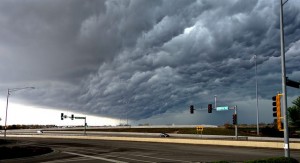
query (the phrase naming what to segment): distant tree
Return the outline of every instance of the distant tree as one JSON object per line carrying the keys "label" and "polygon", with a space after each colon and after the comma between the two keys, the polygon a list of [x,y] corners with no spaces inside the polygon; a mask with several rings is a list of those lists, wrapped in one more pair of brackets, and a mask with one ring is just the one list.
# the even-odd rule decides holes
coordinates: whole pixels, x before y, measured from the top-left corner
{"label": "distant tree", "polygon": [[292,102],[294,105],[288,108],[288,117],[291,125],[295,126],[296,127],[300,127],[300,96]]}

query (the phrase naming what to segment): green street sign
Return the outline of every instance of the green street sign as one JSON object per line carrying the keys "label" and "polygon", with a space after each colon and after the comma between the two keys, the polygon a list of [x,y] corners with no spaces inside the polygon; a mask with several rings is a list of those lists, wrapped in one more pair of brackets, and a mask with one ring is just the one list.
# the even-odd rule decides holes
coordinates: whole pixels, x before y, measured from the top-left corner
{"label": "green street sign", "polygon": [[225,111],[229,110],[229,107],[227,106],[220,106],[222,107],[218,107],[217,106],[216,111]]}

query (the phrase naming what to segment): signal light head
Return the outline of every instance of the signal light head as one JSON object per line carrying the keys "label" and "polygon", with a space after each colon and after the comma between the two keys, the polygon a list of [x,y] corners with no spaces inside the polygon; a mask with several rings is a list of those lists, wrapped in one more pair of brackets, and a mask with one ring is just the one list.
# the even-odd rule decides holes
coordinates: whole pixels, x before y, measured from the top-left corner
{"label": "signal light head", "polygon": [[237,123],[237,114],[233,114],[232,117],[233,121],[233,125],[236,125]]}
{"label": "signal light head", "polygon": [[212,104],[208,104],[208,113],[212,113]]}
{"label": "signal light head", "polygon": [[273,102],[272,103],[273,107],[272,111],[273,109],[273,117],[275,117],[275,121],[277,121],[277,127],[279,131],[282,129],[281,122],[281,100],[280,102],[282,94],[277,94],[277,95],[272,97]]}
{"label": "signal light head", "polygon": [[190,105],[190,113],[193,114],[194,112],[194,106],[192,105]]}

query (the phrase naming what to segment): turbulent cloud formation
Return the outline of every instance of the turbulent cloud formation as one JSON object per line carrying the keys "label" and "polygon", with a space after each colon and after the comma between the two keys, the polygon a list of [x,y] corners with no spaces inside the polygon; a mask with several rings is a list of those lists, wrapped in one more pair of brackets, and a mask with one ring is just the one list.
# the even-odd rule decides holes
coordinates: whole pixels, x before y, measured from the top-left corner
{"label": "turbulent cloud formation", "polygon": [[[214,103],[214,95],[218,96],[218,105],[224,105],[233,106],[239,104],[243,123],[255,123],[255,117],[255,65],[252,56],[257,55],[259,94],[261,101],[268,100],[281,89],[280,45],[279,24],[279,1],[250,0],[246,1],[230,0],[223,1],[211,0],[112,0],[86,1],[68,0],[64,1],[54,0],[38,1],[34,0],[24,1],[9,1],[0,1],[0,72],[2,79],[0,86],[4,98],[6,88],[34,85],[37,89],[28,93],[20,92],[22,99],[36,105],[42,105],[73,110],[96,115],[118,118],[126,115],[129,119],[141,121],[148,118],[167,117],[173,120],[171,114],[176,118],[183,114],[186,119],[189,105],[193,104],[197,108],[206,108],[208,103]],[[300,4],[295,0],[290,0],[284,7],[284,17],[286,49],[287,73],[291,79],[300,80]],[[216,123],[208,119],[222,119],[225,113],[217,113],[212,115],[202,112],[201,117],[206,120],[201,123]],[[272,121],[271,108],[262,101],[261,108],[266,120]],[[300,92],[289,87],[288,92],[290,97],[298,96]],[[182,120],[182,123],[193,123],[200,120],[192,119],[190,121]],[[221,123],[228,120],[217,120]],[[167,123],[164,118],[163,123]]]}

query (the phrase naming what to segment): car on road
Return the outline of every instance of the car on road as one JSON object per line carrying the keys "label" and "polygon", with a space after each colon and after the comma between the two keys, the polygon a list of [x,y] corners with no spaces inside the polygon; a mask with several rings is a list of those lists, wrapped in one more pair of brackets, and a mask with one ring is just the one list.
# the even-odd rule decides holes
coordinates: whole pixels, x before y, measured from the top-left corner
{"label": "car on road", "polygon": [[44,132],[42,130],[38,130],[37,132],[38,134],[42,134]]}
{"label": "car on road", "polygon": [[171,137],[166,133],[160,133],[160,137]]}

